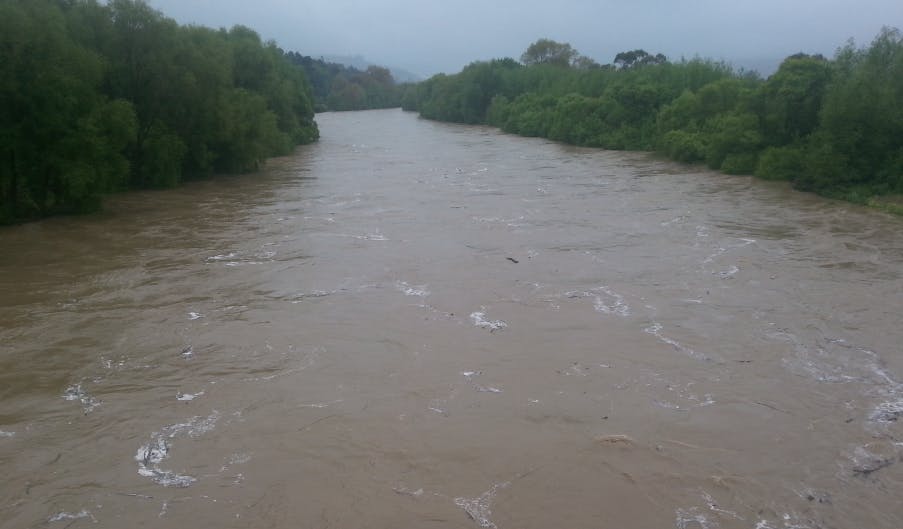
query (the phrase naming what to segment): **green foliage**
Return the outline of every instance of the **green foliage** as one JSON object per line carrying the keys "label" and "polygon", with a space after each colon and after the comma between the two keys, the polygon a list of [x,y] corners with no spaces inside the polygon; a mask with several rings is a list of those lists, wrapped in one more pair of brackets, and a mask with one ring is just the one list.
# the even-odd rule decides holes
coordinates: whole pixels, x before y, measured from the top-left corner
{"label": "green foliage", "polygon": [[671,158],[675,160],[688,163],[704,161],[708,150],[707,144],[702,133],[683,130],[669,130],[663,137],[661,141],[661,149]]}
{"label": "green foliage", "polygon": [[756,176],[766,179],[773,180],[783,180],[792,181],[796,180],[803,171],[805,160],[805,153],[803,149],[798,146],[792,145],[777,147],[768,147],[760,154],[757,166],[754,172]]}
{"label": "green foliage", "polygon": [[823,57],[798,54],[787,58],[780,66],[778,71],[767,80],[761,89],[763,123],[766,135],[770,143],[781,145],[793,142],[806,137],[816,129],[819,123],[819,113],[824,95],[831,77],[830,63]]}
{"label": "green foliage", "polygon": [[713,169],[719,169],[730,174],[749,174],[755,169],[756,157],[762,140],[758,128],[758,119],[756,115],[749,113],[739,113],[729,112],[720,114],[707,122],[705,129],[707,136],[706,163]]}
{"label": "green foliage", "polygon": [[812,135],[805,171],[798,183],[802,188],[825,192],[833,190],[861,188],[872,189],[876,192],[903,192],[903,86],[903,38],[899,30],[884,28],[868,49],[857,49],[849,45],[839,51],[834,62],[831,82],[827,88],[820,113],[821,125]]}
{"label": "green foliage", "polygon": [[245,171],[256,167],[269,156],[287,152],[293,145],[313,141],[319,136],[313,118],[310,88],[301,70],[290,63],[274,44],[262,43],[254,31],[239,26],[229,31],[180,26],[139,0],[113,0],[103,5],[94,0],[0,0],[0,224],[58,213],[90,211],[99,207],[102,195],[128,187],[169,187],[188,177],[207,175],[214,171]]}
{"label": "green foliage", "polygon": [[578,57],[578,52],[572,48],[570,44],[564,43],[560,43],[550,39],[543,38],[536,41],[530,45],[521,57],[521,61],[526,65],[547,64],[564,67],[570,66],[572,61]]}
{"label": "green foliage", "polygon": [[512,73],[522,69],[521,65],[510,59],[502,59],[489,62],[476,62],[469,65],[459,74],[452,76],[439,74],[417,85],[417,89],[410,89],[405,98],[409,101],[408,109],[417,109],[425,118],[464,123],[484,123],[493,98],[498,95],[516,95],[517,91],[512,86]]}
{"label": "green foliage", "polygon": [[287,56],[290,61],[302,69],[312,84],[316,111],[338,111],[404,107],[402,100],[408,86],[396,84],[391,72],[386,68],[372,65],[364,71],[334,63],[327,62],[322,59],[315,59],[291,51]]}
{"label": "green foliage", "polygon": [[670,63],[662,56],[639,50],[618,53],[614,65],[597,65],[585,60],[585,67],[576,67],[579,58],[570,46],[541,38],[523,56],[524,68],[510,59],[472,64],[456,75],[440,75],[406,89],[403,106],[431,119],[489,124],[517,134],[542,137],[573,144],[618,149],[657,149],[677,161],[702,163],[730,174],[755,174],[764,178],[789,180],[798,188],[865,203],[875,194],[903,193],[903,38],[898,30],[884,28],[869,47],[861,50],[850,44],[840,50],[833,61],[800,53],[787,58],[774,75],[764,81],[754,72],[736,72],[724,63],[698,59]]}
{"label": "green foliage", "polygon": [[652,55],[641,49],[618,53],[614,60],[614,64],[623,69],[648,65],[661,64],[667,63],[667,58],[662,54]]}

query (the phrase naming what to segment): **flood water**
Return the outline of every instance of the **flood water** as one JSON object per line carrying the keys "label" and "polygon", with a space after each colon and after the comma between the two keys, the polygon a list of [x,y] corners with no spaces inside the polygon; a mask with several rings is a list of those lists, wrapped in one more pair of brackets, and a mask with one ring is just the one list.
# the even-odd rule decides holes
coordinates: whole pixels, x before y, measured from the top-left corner
{"label": "flood water", "polygon": [[49,220],[0,230],[0,527],[303,528],[456,528],[899,529],[903,522],[903,220],[753,179],[721,175],[636,154],[584,149],[502,134],[494,129],[435,123],[394,110],[318,115],[323,140],[269,164],[261,174],[216,179],[165,191],[115,196],[103,215]]}

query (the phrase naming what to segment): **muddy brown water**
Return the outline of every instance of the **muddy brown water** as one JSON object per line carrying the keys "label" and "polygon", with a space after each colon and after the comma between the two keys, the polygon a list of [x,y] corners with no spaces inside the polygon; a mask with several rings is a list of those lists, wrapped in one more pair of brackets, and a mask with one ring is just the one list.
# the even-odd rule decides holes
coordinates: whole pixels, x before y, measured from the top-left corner
{"label": "muddy brown water", "polygon": [[434,123],[394,110],[318,115],[323,140],[269,164],[262,173],[200,182],[176,190],[116,196],[101,216],[56,219],[0,230],[0,527],[433,528],[750,528],[903,528],[903,220],[744,177],[729,177],[634,154],[582,149],[506,135],[492,129]]}

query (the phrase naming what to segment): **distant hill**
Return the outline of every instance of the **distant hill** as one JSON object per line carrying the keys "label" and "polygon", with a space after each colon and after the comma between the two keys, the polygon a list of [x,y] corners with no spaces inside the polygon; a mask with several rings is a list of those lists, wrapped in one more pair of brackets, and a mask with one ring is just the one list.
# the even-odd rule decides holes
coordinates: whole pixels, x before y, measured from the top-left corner
{"label": "distant hill", "polygon": [[368,61],[363,57],[359,55],[352,56],[330,55],[325,55],[320,57],[327,62],[340,64],[357,69],[365,72],[369,66],[382,66],[389,69],[394,79],[397,83],[412,83],[422,81],[424,77],[404,69],[390,66],[372,63]]}

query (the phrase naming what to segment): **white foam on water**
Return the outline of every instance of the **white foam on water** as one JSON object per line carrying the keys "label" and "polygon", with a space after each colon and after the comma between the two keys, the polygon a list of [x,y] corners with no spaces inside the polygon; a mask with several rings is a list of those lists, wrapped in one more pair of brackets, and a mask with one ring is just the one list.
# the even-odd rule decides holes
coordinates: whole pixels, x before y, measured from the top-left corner
{"label": "white foam on water", "polygon": [[483,328],[488,328],[491,332],[508,327],[507,323],[501,320],[487,320],[486,318],[485,307],[481,307],[481,311],[474,312],[469,315],[475,326]]}
{"label": "white foam on water", "polygon": [[490,520],[491,512],[490,506],[493,498],[499,490],[506,488],[510,485],[510,481],[501,483],[495,484],[487,491],[482,494],[478,497],[472,499],[460,497],[454,499],[455,504],[463,509],[480,527],[492,529],[497,529],[497,525]]}
{"label": "white foam on water", "polygon": [[204,390],[199,392],[194,394],[188,393],[177,393],[177,401],[192,401],[199,397],[205,394]]}
{"label": "white foam on water", "polygon": [[[740,238],[741,243],[734,245],[730,245],[726,247],[720,246],[718,248],[714,253],[705,258],[702,262],[702,264],[708,264],[712,262],[716,259],[730,250],[742,248],[749,245],[753,244],[757,242],[755,239]],[[705,235],[706,237],[709,235]]]}
{"label": "white foam on water", "polygon": [[630,307],[624,300],[623,296],[611,290],[604,285],[592,290],[595,294],[594,299],[594,307],[597,312],[608,314],[612,314],[625,317],[630,315]]}
{"label": "white foam on water", "polygon": [[799,520],[799,516],[794,514],[784,513],[781,517],[781,521],[770,521],[763,518],[756,521],[756,524],[753,529],[815,529],[822,526],[813,526]]}
{"label": "white foam on water", "polygon": [[251,460],[251,455],[244,453],[235,453],[230,456],[229,463],[230,465],[245,464]]}
{"label": "white foam on water", "polygon": [[708,493],[702,490],[702,497],[708,507],[711,511],[719,514],[724,516],[743,521],[745,519],[735,512],[720,508],[715,499]]}
{"label": "white foam on water", "polygon": [[566,376],[587,376],[589,368],[575,362],[568,369],[564,371],[560,371],[560,373]]}
{"label": "white foam on water", "polygon": [[[277,253],[275,250],[264,250],[262,249],[247,257],[243,257],[241,252],[237,251],[207,257],[205,261],[208,263],[222,263],[226,266],[234,267],[246,265],[256,265],[263,264],[267,262],[272,262]],[[273,245],[273,243],[267,243],[264,247]]]}
{"label": "white foam on water", "polygon": [[462,371],[460,374],[465,377],[466,380],[479,392],[497,393],[501,393],[504,391],[502,389],[492,386],[485,386],[473,382],[474,377],[482,375],[482,371]]}
{"label": "white foam on water", "polygon": [[96,524],[97,520],[91,512],[83,509],[77,513],[61,512],[48,518],[48,523],[63,521],[72,521],[80,519],[89,518]]}
{"label": "white foam on water", "polygon": [[398,494],[405,495],[415,497],[421,497],[425,492],[423,488],[419,488],[416,490],[412,490],[405,487],[397,487],[392,490]]}
{"label": "white foam on water", "polygon": [[680,405],[672,403],[667,401],[655,400],[654,403],[657,406],[666,409],[678,410],[678,411],[682,409]]}
{"label": "white foam on water", "polygon": [[903,384],[899,383],[894,376],[883,367],[880,357],[873,351],[855,346],[841,339],[826,338],[810,346],[804,344],[792,333],[784,331],[766,334],[770,338],[790,343],[793,347],[793,354],[781,360],[790,371],[806,375],[820,382],[837,383],[860,383],[866,385],[870,391],[876,392],[890,401],[900,400],[903,395]]}
{"label": "white foam on water", "polygon": [[853,473],[867,475],[878,471],[890,466],[899,461],[899,447],[891,443],[871,443],[861,446],[857,446],[849,456],[852,465],[851,469]]}
{"label": "white foam on water", "polygon": [[0,438],[11,438],[15,436],[17,432],[0,430]]}
{"label": "white foam on water", "polygon": [[81,383],[69,386],[63,394],[63,398],[68,401],[77,401],[81,403],[85,414],[86,414],[92,411],[102,403],[92,396],[88,395],[83,389]]}
{"label": "white foam on water", "polygon": [[298,294],[294,300],[290,303],[295,304],[302,303],[305,299],[310,298],[319,298],[329,296],[340,292],[340,289],[336,289],[328,291],[322,290],[314,290],[308,293],[304,293]]}
{"label": "white foam on water", "polygon": [[426,297],[430,295],[430,291],[426,289],[428,285],[409,285],[408,283],[401,281],[396,281],[396,288],[407,296]]}
{"label": "white foam on water", "polygon": [[702,264],[708,264],[712,262],[717,258],[727,252],[727,249],[719,246],[719,248],[712,254],[711,254],[702,261]]}
{"label": "white foam on water", "polygon": [[344,402],[343,398],[336,400],[325,402],[309,404],[302,404],[298,406],[300,407],[316,408],[319,409],[326,408],[333,404]]}
{"label": "white foam on water", "polygon": [[708,356],[683,345],[677,341],[665,336],[661,333],[663,326],[657,322],[653,321],[652,324],[644,329],[646,333],[654,336],[662,342],[672,346],[676,350],[698,360],[705,361],[711,360]]}
{"label": "white foam on water", "polygon": [[522,216],[514,218],[492,217],[476,217],[472,217],[473,221],[481,223],[504,223],[510,226],[517,221],[524,220],[526,217]]}
{"label": "white foam on water", "polygon": [[220,254],[205,258],[207,262],[213,262],[228,261],[236,258],[239,254],[236,252],[230,252],[227,254]]}
{"label": "white foam on water", "polygon": [[621,294],[613,291],[605,285],[586,291],[570,291],[563,293],[564,297],[572,299],[577,298],[593,298],[594,309],[600,313],[626,317],[631,314],[631,310]]}
{"label": "white foam on water", "polygon": [[[220,473],[227,471],[231,466],[243,464],[248,463],[251,459],[251,455],[244,453],[235,453],[230,456],[228,460],[225,464],[221,466]],[[240,479],[238,480],[243,480],[243,475],[240,473],[235,476]]]}
{"label": "white foam on water", "polygon": [[728,269],[729,270],[718,272],[718,275],[723,279],[731,278],[735,276],[740,270],[735,264]]}
{"label": "white foam on water", "polygon": [[[716,404],[716,402],[712,394],[708,393],[704,395],[704,400],[698,401],[700,402],[695,406],[699,407],[705,407]],[[699,400],[695,396],[691,396],[691,399]]]}
{"label": "white foam on water", "polygon": [[874,407],[869,417],[869,420],[880,423],[891,423],[903,419],[903,400],[890,402],[882,402]]}
{"label": "white foam on water", "polygon": [[675,525],[677,529],[715,529],[721,526],[716,521],[709,518],[705,513],[701,513],[699,507],[693,507],[689,509],[677,509],[676,514]]}
{"label": "white foam on water", "polygon": [[173,471],[161,469],[158,465],[170,456],[171,450],[169,440],[178,437],[185,437],[196,438],[214,429],[220,415],[218,411],[213,411],[208,417],[195,416],[184,422],[167,426],[151,435],[151,442],[138,448],[134,458],[138,463],[138,474],[152,479],[155,483],[167,487],[187,487],[198,480],[191,476],[179,474]]}

